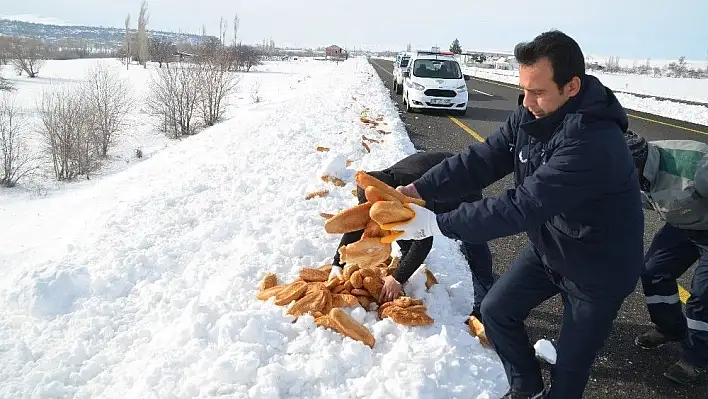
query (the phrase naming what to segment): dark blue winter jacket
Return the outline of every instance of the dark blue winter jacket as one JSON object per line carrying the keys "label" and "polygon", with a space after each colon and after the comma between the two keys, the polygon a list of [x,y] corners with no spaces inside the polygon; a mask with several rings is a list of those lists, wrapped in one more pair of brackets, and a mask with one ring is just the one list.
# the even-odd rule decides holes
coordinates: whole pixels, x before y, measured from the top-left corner
{"label": "dark blue winter jacket", "polygon": [[623,135],[629,125],[626,113],[610,89],[604,87],[594,76],[586,75],[582,80],[580,93],[550,115],[537,119],[527,110],[521,106],[507,119],[506,123],[482,143],[475,143],[464,152],[448,158],[413,183],[424,200],[461,197],[471,190],[483,188],[513,172],[516,186],[497,197],[488,197],[476,202],[463,204],[453,212],[436,215],[442,233],[451,238],[473,243],[483,242],[500,237],[526,232],[533,247],[537,250],[547,267],[573,282],[584,292],[592,297],[625,296],[635,289],[643,264],[643,235],[644,219],[637,173]]}

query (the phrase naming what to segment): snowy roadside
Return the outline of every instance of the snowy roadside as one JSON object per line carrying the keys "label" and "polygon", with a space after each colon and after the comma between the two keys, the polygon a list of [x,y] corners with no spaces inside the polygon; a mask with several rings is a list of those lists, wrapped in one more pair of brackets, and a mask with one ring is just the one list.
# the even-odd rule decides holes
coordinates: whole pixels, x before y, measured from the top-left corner
{"label": "snowy roadside", "polygon": [[[461,322],[471,309],[472,287],[468,268],[454,240],[437,239],[427,263],[440,282],[426,293],[423,273],[415,274],[406,290],[412,296],[423,299],[435,324],[428,327],[405,327],[360,310],[346,310],[372,330],[377,342],[373,349],[330,330],[316,327],[311,316],[302,316],[293,323],[283,308],[256,299],[258,282],[266,272],[275,272],[282,281],[292,281],[302,266],[318,266],[329,262],[340,237],[325,233],[320,212],[334,213],[355,204],[353,172],[383,168],[415,150],[384,86],[366,59],[356,58],[337,64],[313,61],[287,65],[263,75],[265,101],[234,110],[231,119],[158,152],[134,166],[63,194],[14,204],[0,210],[0,218],[15,228],[0,231],[0,266],[6,275],[0,284],[0,397],[167,398],[227,396],[237,398],[331,397],[344,398],[416,398],[433,397],[496,398],[509,386],[494,352],[484,349]],[[342,188],[323,182],[319,176],[326,170],[348,183]],[[375,130],[359,120],[362,111],[384,120]],[[327,196],[306,201],[305,194],[328,188]],[[371,154],[362,145],[362,135],[382,142],[370,142]],[[331,148],[329,152],[316,152],[317,145]],[[49,212],[60,208],[64,218]]]}

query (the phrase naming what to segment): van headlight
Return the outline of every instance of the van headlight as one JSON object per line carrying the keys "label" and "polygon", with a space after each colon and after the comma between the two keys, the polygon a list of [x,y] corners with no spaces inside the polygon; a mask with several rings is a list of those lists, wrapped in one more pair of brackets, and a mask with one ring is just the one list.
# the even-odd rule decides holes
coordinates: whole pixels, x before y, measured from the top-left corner
{"label": "van headlight", "polygon": [[457,88],[456,87],[456,91],[459,93],[462,93],[467,91],[467,86],[465,85],[463,85]]}
{"label": "van headlight", "polygon": [[414,82],[410,82],[409,88],[410,87],[411,87],[415,89],[420,91],[424,91],[425,90],[425,86],[422,85]]}

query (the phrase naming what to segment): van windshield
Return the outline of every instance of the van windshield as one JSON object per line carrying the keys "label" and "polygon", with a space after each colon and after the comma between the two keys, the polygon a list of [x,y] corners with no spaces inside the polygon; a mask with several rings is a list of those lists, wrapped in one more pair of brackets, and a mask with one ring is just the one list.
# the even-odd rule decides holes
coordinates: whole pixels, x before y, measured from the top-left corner
{"label": "van windshield", "polygon": [[462,74],[459,65],[456,61],[452,60],[419,59],[414,61],[413,71],[413,75],[417,77],[443,79],[462,79]]}

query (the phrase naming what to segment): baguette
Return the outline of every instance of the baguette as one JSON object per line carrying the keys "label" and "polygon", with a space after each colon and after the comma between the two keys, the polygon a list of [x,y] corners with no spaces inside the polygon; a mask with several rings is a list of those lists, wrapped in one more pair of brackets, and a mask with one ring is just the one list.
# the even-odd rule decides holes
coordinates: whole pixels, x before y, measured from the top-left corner
{"label": "baguette", "polygon": [[370,220],[369,211],[373,203],[367,202],[347,209],[330,218],[325,221],[324,226],[326,232],[332,234],[342,234],[364,229],[369,221]]}
{"label": "baguette", "polygon": [[390,195],[385,193],[381,190],[375,186],[369,186],[365,188],[365,196],[368,201],[374,203],[378,201],[400,201],[396,198]]}
{"label": "baguette", "polygon": [[409,203],[411,202],[421,206],[425,206],[425,200],[409,197],[395,190],[395,189],[363,171],[358,171],[355,176],[356,184],[365,190],[368,186],[373,186],[380,190],[384,193],[404,203]]}
{"label": "baguette", "polygon": [[411,219],[415,216],[415,212],[405,206],[401,202],[395,201],[378,201],[372,205],[369,211],[369,217],[381,226],[393,223],[398,223],[407,221]]}
{"label": "baguette", "polygon": [[376,237],[372,238],[365,238],[353,243],[339,248],[340,260],[349,266],[353,265],[357,265],[362,268],[375,266],[385,261],[391,255],[391,244],[381,243],[381,238]]}
{"label": "baguette", "polygon": [[[351,318],[351,317],[339,308],[332,308],[328,314],[331,325],[333,325],[337,331],[355,340],[362,342],[372,348],[375,344],[375,339],[367,327]],[[321,323],[327,325],[330,323]]]}

